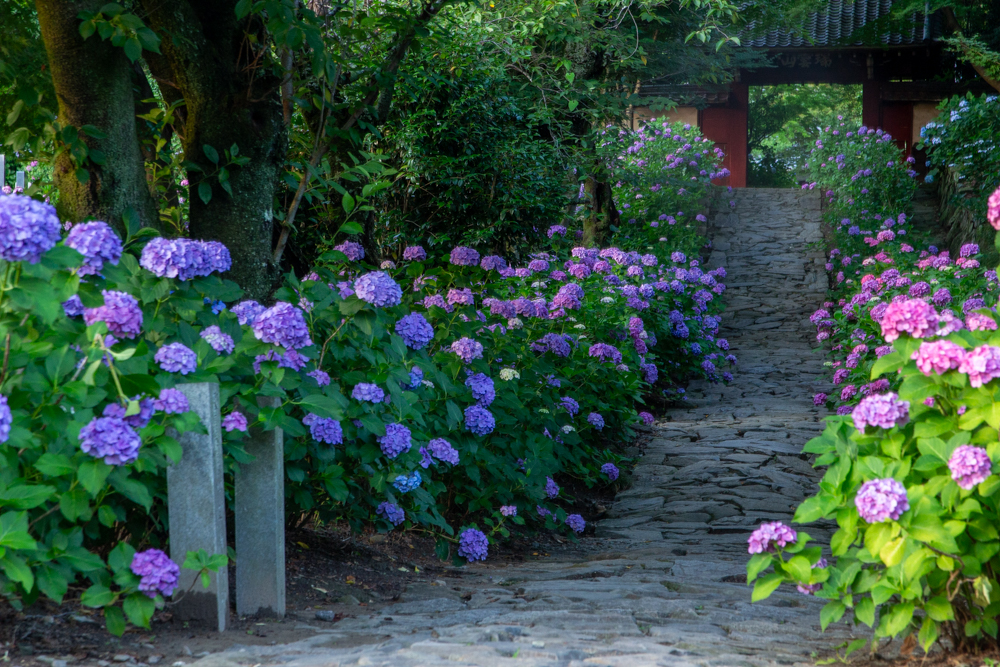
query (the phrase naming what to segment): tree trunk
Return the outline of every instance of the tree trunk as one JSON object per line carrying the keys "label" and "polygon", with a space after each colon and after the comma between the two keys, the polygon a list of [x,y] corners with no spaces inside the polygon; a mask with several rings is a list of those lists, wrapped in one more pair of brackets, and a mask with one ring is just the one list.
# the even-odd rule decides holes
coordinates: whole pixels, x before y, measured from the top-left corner
{"label": "tree trunk", "polygon": [[[283,120],[280,79],[270,73],[267,53],[254,53],[266,43],[263,27],[255,19],[236,21],[235,0],[142,0],[151,27],[164,38],[161,44],[164,58],[149,60],[157,78],[171,82],[185,99],[185,123],[182,135],[185,159],[198,165],[203,172],[191,170],[190,229],[191,237],[218,240],[229,248],[234,264],[227,276],[241,285],[249,298],[264,299],[271,293],[278,273],[271,256],[274,198],[287,148],[287,133]],[[215,149],[224,167],[225,151],[237,146],[239,156],[250,159],[244,166],[228,166],[231,195],[224,190],[218,179],[219,167],[206,156],[205,145]],[[197,193],[202,182],[211,187],[211,198],[206,204]]]}
{"label": "tree trunk", "polygon": [[[88,219],[102,219],[124,234],[123,216],[130,208],[137,214],[142,225],[160,229],[158,213],[147,183],[143,160],[137,135],[131,66],[123,50],[94,35],[85,41],[80,35],[78,14],[85,10],[96,11],[104,4],[103,0],[36,0],[37,12],[58,102],[58,121],[62,127],[92,125],[105,134],[104,138],[82,137],[89,150],[104,153],[103,165],[89,159],[84,165],[75,165],[69,152],[63,151],[54,163],[54,181],[60,192],[58,207],[62,219],[76,222]],[[89,178],[83,183],[79,178],[75,169],[82,166]]]}
{"label": "tree trunk", "polygon": [[588,176],[584,185],[586,204],[589,210],[587,216],[584,221],[583,238],[584,245],[588,247],[599,246],[603,244],[612,225],[617,226],[620,221],[617,209],[613,200],[613,191],[610,183],[598,180],[593,176]]}

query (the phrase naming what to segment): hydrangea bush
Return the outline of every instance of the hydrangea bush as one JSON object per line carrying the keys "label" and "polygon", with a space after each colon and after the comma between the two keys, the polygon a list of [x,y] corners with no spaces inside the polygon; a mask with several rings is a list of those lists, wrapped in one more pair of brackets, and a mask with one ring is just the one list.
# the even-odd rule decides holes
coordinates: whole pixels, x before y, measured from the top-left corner
{"label": "hydrangea bush", "polygon": [[[1000,403],[996,380],[1000,377],[1000,341],[996,313],[996,273],[978,264],[979,247],[964,246],[957,258],[921,244],[905,223],[909,197],[900,152],[885,134],[842,135],[824,137],[819,154],[818,184],[826,198],[837,247],[830,250],[828,266],[834,297],[813,315],[819,341],[829,341],[837,393],[828,400],[838,415],[828,417],[824,433],[804,446],[826,470],[817,494],[800,504],[793,521],[806,524],[822,519],[837,522],[827,557],[806,533],[778,524],[764,524],[750,537],[748,580],[754,583],[753,600],[766,598],[783,582],[795,584],[800,592],[829,600],[821,614],[822,627],[844,618],[873,627],[875,639],[914,635],[925,650],[944,637],[956,648],[996,642],[1000,598],[997,577],[1000,572],[1000,480],[994,471],[1000,456]],[[844,179],[841,173],[858,174],[862,165],[850,164],[851,156],[866,160],[872,174]],[[987,214],[995,229],[1000,229],[1000,208]],[[893,196],[872,192],[870,183],[881,183]],[[857,639],[848,648],[849,652],[867,643]],[[856,209],[862,196],[867,197],[864,209]],[[852,140],[859,152],[850,153]]]}

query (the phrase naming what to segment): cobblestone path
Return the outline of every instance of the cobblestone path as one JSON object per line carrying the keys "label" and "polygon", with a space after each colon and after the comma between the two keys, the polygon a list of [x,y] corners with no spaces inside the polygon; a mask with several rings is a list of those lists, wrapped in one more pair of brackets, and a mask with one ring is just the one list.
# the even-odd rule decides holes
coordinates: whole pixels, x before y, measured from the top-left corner
{"label": "cobblestone path", "polygon": [[709,264],[726,266],[728,273],[723,332],[740,361],[735,381],[730,387],[703,385],[690,387],[686,404],[660,421],[634,475],[634,487],[620,494],[596,535],[569,556],[502,567],[478,564],[447,575],[433,585],[411,586],[396,604],[331,625],[311,620],[318,633],[311,639],[283,646],[238,648],[202,659],[198,665],[286,665],[290,667],[349,665],[477,665],[646,666],[807,664],[847,638],[847,627],[818,632],[819,602],[784,587],[767,601],[752,606],[745,580],[746,536],[761,520],[789,519],[796,504],[811,492],[817,476],[800,452],[802,444],[821,430],[821,416],[810,400],[813,393],[824,388],[822,357],[814,351],[808,316],[826,296],[821,254],[808,245],[820,240],[818,197],[791,190],[745,190],[735,193],[736,207],[713,214],[714,248]]}

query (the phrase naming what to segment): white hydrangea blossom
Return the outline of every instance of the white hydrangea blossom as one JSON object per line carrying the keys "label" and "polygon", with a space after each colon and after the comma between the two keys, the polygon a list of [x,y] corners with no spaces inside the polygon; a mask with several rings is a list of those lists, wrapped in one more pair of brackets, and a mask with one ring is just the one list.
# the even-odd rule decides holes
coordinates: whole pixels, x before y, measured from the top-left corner
{"label": "white hydrangea blossom", "polygon": [[500,378],[505,381],[510,381],[514,379],[520,379],[520,375],[518,371],[510,368],[503,368],[500,372]]}

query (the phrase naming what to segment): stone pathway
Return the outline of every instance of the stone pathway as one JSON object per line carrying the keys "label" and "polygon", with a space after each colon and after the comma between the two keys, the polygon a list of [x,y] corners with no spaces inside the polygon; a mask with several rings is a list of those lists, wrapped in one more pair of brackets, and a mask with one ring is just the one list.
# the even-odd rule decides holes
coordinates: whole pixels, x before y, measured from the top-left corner
{"label": "stone pathway", "polygon": [[714,249],[709,264],[726,266],[728,273],[723,331],[740,363],[734,384],[691,386],[686,404],[661,419],[634,475],[634,486],[620,495],[606,518],[572,556],[508,566],[476,565],[451,573],[433,584],[410,586],[398,603],[330,625],[314,621],[318,633],[310,639],[282,646],[236,648],[198,660],[199,667],[286,665],[292,667],[351,665],[434,666],[438,665],[681,666],[691,665],[748,666],[808,664],[851,636],[846,625],[819,633],[818,612],[823,603],[784,587],[766,602],[750,605],[750,589],[745,585],[746,537],[761,520],[789,520],[796,504],[812,492],[817,476],[800,452],[803,444],[822,429],[821,414],[812,404],[811,395],[825,386],[821,355],[815,351],[808,316],[824,299],[826,286],[821,253],[809,244],[820,241],[819,197],[793,190],[743,190],[735,193],[736,210],[723,209],[713,215]]}

